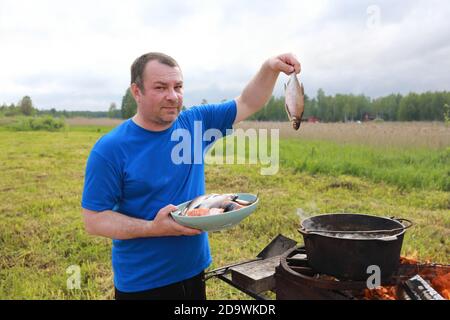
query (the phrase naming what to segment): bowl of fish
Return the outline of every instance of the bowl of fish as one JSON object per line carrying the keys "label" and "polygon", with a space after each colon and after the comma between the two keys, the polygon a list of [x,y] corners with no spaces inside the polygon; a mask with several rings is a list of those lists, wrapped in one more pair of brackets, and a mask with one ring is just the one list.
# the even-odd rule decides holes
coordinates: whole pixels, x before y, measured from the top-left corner
{"label": "bowl of fish", "polygon": [[171,213],[174,220],[184,226],[210,232],[226,229],[234,226],[247,217],[256,210],[259,200],[257,195],[246,193],[236,193],[232,194],[208,194],[197,197],[192,200],[186,202],[178,205],[178,210]]}

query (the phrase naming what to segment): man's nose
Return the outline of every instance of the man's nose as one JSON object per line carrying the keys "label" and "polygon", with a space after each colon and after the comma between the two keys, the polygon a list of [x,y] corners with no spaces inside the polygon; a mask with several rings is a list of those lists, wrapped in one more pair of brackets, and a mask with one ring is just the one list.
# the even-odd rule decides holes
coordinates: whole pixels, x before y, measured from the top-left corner
{"label": "man's nose", "polygon": [[169,88],[167,93],[166,98],[167,100],[176,101],[178,100],[178,95],[176,91],[175,92],[174,88]]}

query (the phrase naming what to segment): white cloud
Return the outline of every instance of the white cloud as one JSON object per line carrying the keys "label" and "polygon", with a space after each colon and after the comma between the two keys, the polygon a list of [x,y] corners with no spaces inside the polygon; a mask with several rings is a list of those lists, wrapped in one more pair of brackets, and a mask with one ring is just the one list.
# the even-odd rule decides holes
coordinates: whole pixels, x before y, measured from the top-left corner
{"label": "white cloud", "polygon": [[[313,97],[320,86],[327,93],[364,93],[374,97],[395,92],[438,90],[448,89],[450,64],[449,57],[450,4],[445,1],[378,1],[380,24],[371,30],[367,27],[369,1],[302,1],[294,0],[276,1],[166,1],[39,1],[1,0],[0,5],[0,102],[16,102],[24,95],[30,95],[38,108],[107,110],[110,102],[119,102],[129,82],[129,69],[132,62],[138,55],[150,51],[163,51],[175,57],[182,67],[186,82],[185,99],[186,105],[199,103],[202,97],[214,101],[237,96],[265,59],[275,54],[291,51],[298,56],[302,64],[302,77],[308,94]],[[281,95],[282,74],[274,92]]]}

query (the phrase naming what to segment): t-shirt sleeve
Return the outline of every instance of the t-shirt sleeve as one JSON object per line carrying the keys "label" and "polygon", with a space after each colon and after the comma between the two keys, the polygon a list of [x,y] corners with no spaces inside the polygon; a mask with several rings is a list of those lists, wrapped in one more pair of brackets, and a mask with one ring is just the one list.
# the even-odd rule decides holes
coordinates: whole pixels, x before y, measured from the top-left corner
{"label": "t-shirt sleeve", "polygon": [[87,162],[84,187],[81,204],[83,208],[94,211],[112,210],[121,198],[121,174],[117,167],[111,162],[94,150],[92,150]]}
{"label": "t-shirt sleeve", "polygon": [[231,129],[236,117],[237,111],[236,100],[231,100],[218,104],[211,104],[198,106],[198,111],[201,113],[204,127],[205,130],[212,129],[217,129],[221,131],[224,137],[227,133],[227,129]]}

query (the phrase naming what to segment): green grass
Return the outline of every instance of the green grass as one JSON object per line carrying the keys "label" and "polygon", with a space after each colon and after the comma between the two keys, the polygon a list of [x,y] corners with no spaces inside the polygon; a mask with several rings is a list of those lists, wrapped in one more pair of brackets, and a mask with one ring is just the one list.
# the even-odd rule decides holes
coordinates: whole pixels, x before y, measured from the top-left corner
{"label": "green grass", "polygon": [[[289,138],[291,139],[280,139],[279,152],[279,162],[281,168],[288,169],[295,173],[304,173],[326,175],[336,177],[343,175],[358,177],[377,183],[386,183],[396,187],[400,190],[411,189],[418,189],[450,191],[450,148],[437,149],[416,148],[412,147],[402,148],[365,146],[356,144],[342,144],[326,141],[315,141]],[[223,146],[222,154],[226,155],[226,149],[231,146],[231,150],[237,150],[237,139],[227,138]],[[245,156],[249,164],[249,148],[247,140]]]}
{"label": "green grass", "polygon": [[[296,213],[299,207],[308,215],[332,212],[353,212],[409,218],[416,224],[406,233],[402,253],[424,260],[449,263],[450,207],[450,195],[442,175],[448,179],[449,159],[448,150],[375,149],[362,146],[295,140],[282,140],[280,146],[280,171],[274,176],[261,176],[259,165],[208,165],[206,171],[207,192],[243,192],[260,193],[260,208],[254,214],[232,229],[210,234],[213,268],[234,262],[252,258],[279,233],[301,242],[301,237],[296,230],[300,219]],[[108,239],[89,236],[84,230],[80,212],[80,204],[85,163],[89,152],[96,140],[111,128],[92,127],[72,127],[64,132],[13,132],[0,129],[0,278],[0,299],[109,299],[113,297],[113,288],[110,255],[111,245]],[[248,297],[218,279],[207,281],[208,299],[242,299]],[[68,290],[66,269],[72,265],[80,265],[82,275],[81,290]]]}
{"label": "green grass", "polygon": [[322,141],[305,141],[293,139],[282,141],[280,148],[281,162],[283,166],[291,168],[296,172],[307,172],[313,174],[322,174],[335,176],[344,175],[366,178],[374,182],[384,182],[396,186],[401,189],[418,188],[435,190],[450,191],[450,148],[435,150],[411,148],[400,149],[372,147],[349,144],[345,145]]}

